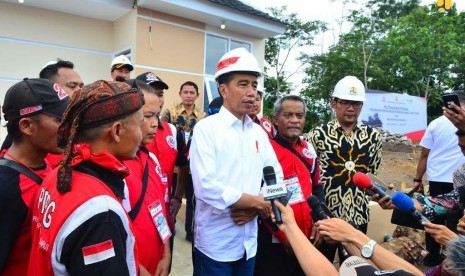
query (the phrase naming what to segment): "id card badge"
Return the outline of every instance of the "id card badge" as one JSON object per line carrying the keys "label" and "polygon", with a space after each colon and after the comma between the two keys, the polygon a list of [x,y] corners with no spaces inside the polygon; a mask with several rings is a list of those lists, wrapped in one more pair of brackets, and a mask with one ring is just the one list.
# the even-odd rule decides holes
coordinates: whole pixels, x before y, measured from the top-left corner
{"label": "id card badge", "polygon": [[301,187],[297,176],[295,175],[284,180],[284,184],[286,185],[287,190],[292,192],[292,195],[289,201],[290,206],[291,205],[305,201]]}
{"label": "id card badge", "polygon": [[162,182],[165,188],[165,192],[164,199],[165,203],[169,203],[170,201],[170,193],[168,185],[168,177],[166,173],[163,173],[161,177]]}
{"label": "id card badge", "polygon": [[152,220],[154,224],[157,229],[159,236],[165,245],[167,240],[168,241],[172,234],[169,228],[168,223],[162,211],[162,206],[160,202],[155,202],[148,206],[148,207]]}

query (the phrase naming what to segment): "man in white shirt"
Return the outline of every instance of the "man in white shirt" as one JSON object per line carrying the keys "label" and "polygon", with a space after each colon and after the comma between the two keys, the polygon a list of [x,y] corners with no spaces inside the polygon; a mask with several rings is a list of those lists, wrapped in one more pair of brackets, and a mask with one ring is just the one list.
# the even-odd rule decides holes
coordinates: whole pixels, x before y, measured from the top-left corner
{"label": "man in white shirt", "polygon": [[[429,185],[429,192],[430,196],[436,196],[450,192],[453,188],[453,173],[461,164],[465,163],[465,159],[458,144],[457,134],[455,135],[457,129],[444,115],[430,122],[420,143],[422,150],[417,167],[416,175],[414,179],[414,187],[423,188],[422,179],[425,172],[426,172]],[[425,238],[427,251],[429,251],[429,255],[425,259],[424,263],[429,266],[433,266],[441,263],[442,259],[440,255],[440,246],[428,233]],[[451,216],[447,216],[447,225],[453,227],[454,232],[459,217]],[[457,92],[462,106],[465,106],[465,92]],[[444,224],[445,220],[441,220],[434,223]]]}
{"label": "man in white shirt", "polygon": [[194,238],[194,275],[253,275],[257,243],[257,214],[269,216],[271,209],[270,203],[265,201],[260,194],[260,189],[264,166],[274,166],[278,184],[283,178],[282,170],[266,134],[259,125],[255,124],[247,114],[252,109],[256,95],[257,79],[261,74],[257,61],[245,48],[238,48],[227,53],[220,59],[215,76],[220,94],[223,98],[224,102],[219,112],[198,122],[195,128],[190,149],[190,163],[196,200]]}

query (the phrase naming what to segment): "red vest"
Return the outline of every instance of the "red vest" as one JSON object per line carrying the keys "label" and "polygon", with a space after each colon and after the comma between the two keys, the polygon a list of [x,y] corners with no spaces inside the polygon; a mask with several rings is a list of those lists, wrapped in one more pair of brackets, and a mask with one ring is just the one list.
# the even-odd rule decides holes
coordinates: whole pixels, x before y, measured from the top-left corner
{"label": "red vest", "polygon": [[130,204],[132,209],[138,201],[140,197],[142,189],[142,182],[146,161],[148,161],[148,168],[149,172],[148,176],[147,189],[140,210],[133,223],[133,227],[136,239],[138,250],[138,255],[141,265],[145,267],[151,274],[155,274],[158,264],[162,257],[164,252],[164,245],[155,226],[149,211],[148,206],[156,202],[160,202],[163,208],[163,212],[166,218],[167,213],[164,202],[164,187],[161,180],[160,174],[160,168],[156,162],[140,149],[137,157],[132,160],[124,161],[125,165],[129,168],[130,172],[129,176],[125,178],[126,183],[128,188]]}
{"label": "red vest", "polygon": [[[306,199],[312,195],[312,185],[311,176],[309,171],[299,158],[283,146],[279,145],[276,141],[272,139],[270,141],[283,171],[284,179],[287,179],[293,176],[297,176],[303,193],[303,200],[305,201],[291,205],[294,213],[297,224],[304,234],[308,237],[310,236],[312,225],[312,219],[310,213],[311,210],[306,201]],[[311,168],[316,160],[316,154],[310,153],[307,142],[300,140],[294,148],[308,163]],[[276,236],[278,239],[282,240],[286,239],[284,235],[280,230]]]}
{"label": "red vest", "polygon": [[[57,248],[64,245],[59,243],[65,241],[56,236],[75,229],[85,221],[78,221],[84,214],[97,212],[96,208],[101,204],[108,210],[112,210],[120,216],[126,228],[127,236],[126,247],[133,247],[125,251],[129,253],[126,258],[131,275],[138,275],[139,267],[139,262],[137,258],[137,247],[130,220],[125,211],[121,205],[121,201],[115,195],[111,189],[100,180],[92,176],[77,171],[73,171],[72,178],[72,187],[71,191],[61,195],[56,188],[58,167],[44,180],[33,210],[33,237],[31,255],[31,259],[28,271],[28,275],[54,275],[54,269],[60,268],[64,269],[63,264],[57,262],[61,256],[56,256]],[[82,216],[69,218],[77,213]]]}
{"label": "red vest", "polygon": [[265,131],[270,139],[273,139],[276,133],[276,132],[272,123],[270,120],[264,117],[261,118],[255,117],[254,122],[260,125],[264,131]]}
{"label": "red vest", "polygon": [[[172,187],[174,170],[176,162],[177,155],[176,140],[176,133],[173,133],[169,124],[164,121],[160,121],[161,125],[157,128],[157,132],[154,139],[152,141],[147,147],[157,158],[159,160],[162,172],[162,175],[166,175],[168,181],[167,184],[167,193],[168,197],[165,203],[166,203],[167,211],[170,207],[170,202],[172,191]],[[174,229],[174,219],[168,211],[168,215],[167,219],[171,229]]]}

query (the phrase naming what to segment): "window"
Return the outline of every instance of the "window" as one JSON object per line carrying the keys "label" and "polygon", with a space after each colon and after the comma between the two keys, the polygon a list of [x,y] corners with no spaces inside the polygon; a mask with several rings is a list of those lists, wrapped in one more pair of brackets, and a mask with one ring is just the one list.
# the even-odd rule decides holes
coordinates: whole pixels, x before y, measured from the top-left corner
{"label": "window", "polygon": [[130,48],[116,53],[113,55],[113,58],[121,55],[125,55],[131,62],[132,52],[131,54],[131,50]]}
{"label": "window", "polygon": [[203,103],[204,103],[203,109],[206,113],[208,111],[208,107],[210,102],[217,97],[221,96],[220,95],[218,90],[217,83],[213,77],[205,77],[204,88],[204,99]]}
{"label": "window", "polygon": [[206,54],[205,73],[210,75],[214,75],[218,61],[228,50],[228,39],[211,35],[207,35],[206,46]]}
{"label": "window", "polygon": [[205,91],[204,96],[204,111],[207,111],[209,103],[215,98],[219,96],[216,82],[213,76],[216,71],[216,67],[219,60],[224,54],[230,50],[241,47],[246,48],[250,53],[252,49],[251,43],[240,41],[225,37],[217,36],[218,35],[207,34],[206,39],[205,75],[204,82]]}
{"label": "window", "polygon": [[246,48],[250,53],[251,49],[251,43],[239,41],[224,37],[222,37],[210,34],[207,34],[206,41],[206,51],[205,74],[208,75],[214,75],[216,71],[216,67],[219,60],[224,54],[230,50],[237,48],[242,47]]}
{"label": "window", "polygon": [[251,51],[250,47],[252,46],[248,43],[242,42],[234,40],[231,40],[231,47],[229,48],[234,49],[242,47],[245,48],[250,52]]}

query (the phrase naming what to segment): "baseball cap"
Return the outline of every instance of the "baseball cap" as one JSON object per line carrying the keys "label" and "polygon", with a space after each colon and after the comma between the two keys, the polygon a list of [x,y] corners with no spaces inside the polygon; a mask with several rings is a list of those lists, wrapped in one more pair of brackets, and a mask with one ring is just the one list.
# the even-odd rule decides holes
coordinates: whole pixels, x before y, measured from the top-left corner
{"label": "baseball cap", "polygon": [[136,77],[136,79],[142,81],[147,84],[149,85],[154,84],[158,84],[160,85],[162,89],[167,89],[169,88],[167,84],[160,79],[157,75],[152,72],[146,72]]}
{"label": "baseball cap", "polygon": [[69,102],[69,96],[59,85],[47,79],[36,78],[32,79],[25,78],[24,80],[17,83],[8,89],[5,96],[3,108],[4,119],[7,121],[12,121],[17,119],[34,115],[43,112],[53,116],[61,118]]}
{"label": "baseball cap", "polygon": [[134,68],[132,65],[132,64],[128,58],[124,55],[121,55],[116,57],[112,60],[111,67],[111,71],[112,71],[116,68],[118,69],[125,66],[130,70],[128,71],[132,71]]}
{"label": "baseball cap", "polygon": [[379,271],[374,267],[370,265],[367,261],[357,256],[351,256],[345,260],[341,263],[339,271],[339,275],[344,276],[364,276],[379,275],[402,276],[412,275],[402,270],[387,270]]}

